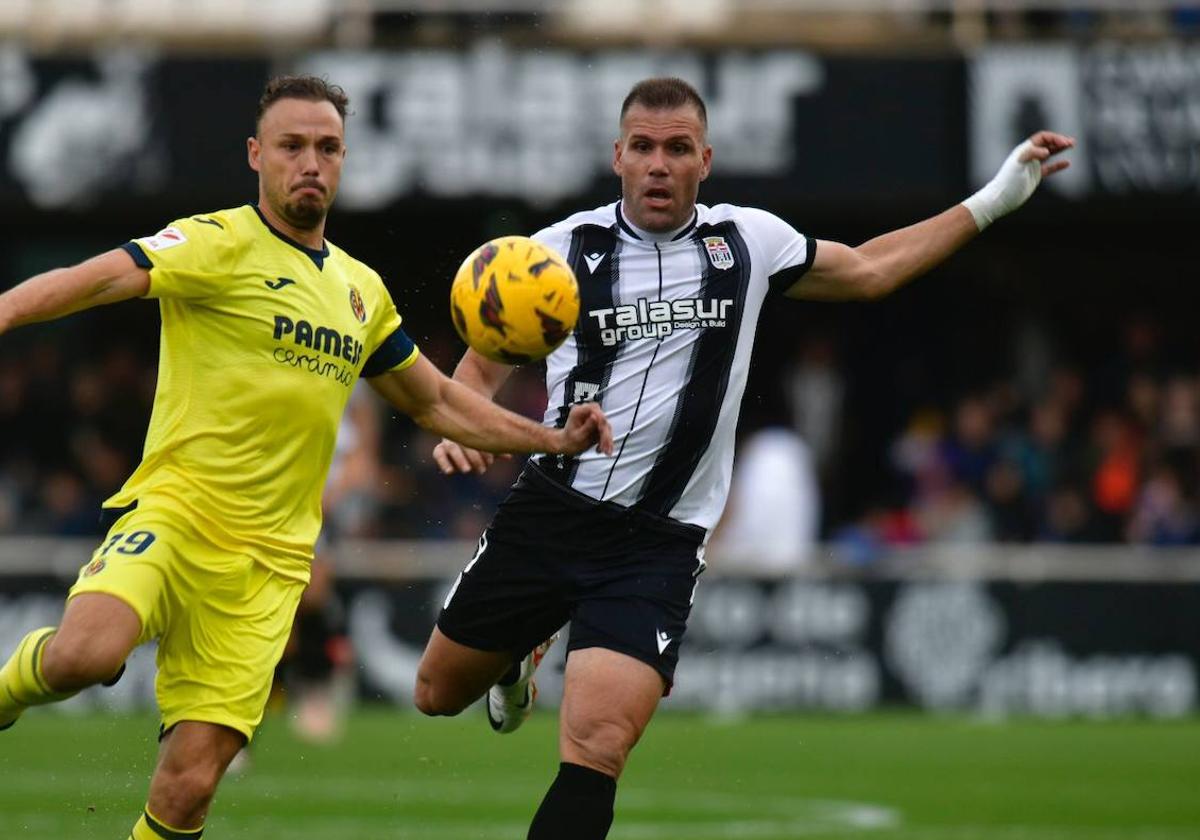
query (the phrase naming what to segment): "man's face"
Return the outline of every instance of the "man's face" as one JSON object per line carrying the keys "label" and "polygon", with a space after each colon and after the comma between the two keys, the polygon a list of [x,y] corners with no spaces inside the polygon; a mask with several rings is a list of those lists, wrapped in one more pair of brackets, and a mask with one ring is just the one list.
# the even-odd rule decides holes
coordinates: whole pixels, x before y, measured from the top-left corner
{"label": "man's face", "polygon": [[691,106],[669,109],[651,110],[635,103],[627,112],[621,124],[621,137],[616,141],[613,168],[622,180],[623,209],[634,224],[648,232],[664,232],[679,228],[689,221],[693,213],[700,182],[708,176],[711,166],[712,148],[706,144],[705,130],[697,109]]}
{"label": "man's face", "polygon": [[331,102],[284,98],[273,103],[262,116],[257,136],[248,140],[249,166],[260,175],[260,201],[266,201],[277,215],[298,229],[312,230],[323,222],[336,195],[345,154],[343,121]]}

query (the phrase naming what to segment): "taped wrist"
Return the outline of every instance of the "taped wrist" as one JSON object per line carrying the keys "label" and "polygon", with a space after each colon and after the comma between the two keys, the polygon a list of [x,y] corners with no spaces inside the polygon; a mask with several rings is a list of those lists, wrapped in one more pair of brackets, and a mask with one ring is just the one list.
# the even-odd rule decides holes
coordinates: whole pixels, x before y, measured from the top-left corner
{"label": "taped wrist", "polygon": [[1032,194],[1041,181],[1041,161],[1035,158],[1025,162],[1020,161],[1021,156],[1034,147],[1032,141],[1027,140],[1012,150],[993,179],[977,192],[962,202],[972,215],[979,230],[983,230],[994,221],[1021,206]]}

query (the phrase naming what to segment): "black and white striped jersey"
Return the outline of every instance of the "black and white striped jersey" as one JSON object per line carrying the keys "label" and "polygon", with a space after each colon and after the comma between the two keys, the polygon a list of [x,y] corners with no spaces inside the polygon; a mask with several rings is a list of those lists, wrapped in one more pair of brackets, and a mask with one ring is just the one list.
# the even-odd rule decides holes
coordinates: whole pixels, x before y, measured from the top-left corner
{"label": "black and white striped jersey", "polygon": [[571,337],[547,359],[547,425],[562,426],[573,403],[594,400],[603,407],[612,425],[616,450],[611,458],[591,450],[577,457],[541,455],[536,464],[558,482],[592,498],[642,510],[708,529],[715,525],[725,504],[731,477],[735,431],[761,305],[769,292],[786,290],[812,265],[816,245],[779,218],[762,210],[727,205],[697,206],[693,221],[668,241],[654,241],[639,235],[623,218],[619,202],[572,216],[533,237],[564,255],[576,273],[582,295],[579,322]]}

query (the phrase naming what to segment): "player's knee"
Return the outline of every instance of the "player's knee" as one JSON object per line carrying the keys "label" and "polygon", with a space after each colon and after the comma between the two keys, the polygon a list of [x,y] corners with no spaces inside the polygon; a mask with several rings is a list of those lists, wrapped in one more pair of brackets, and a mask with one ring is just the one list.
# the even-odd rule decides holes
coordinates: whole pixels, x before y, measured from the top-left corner
{"label": "player's knee", "polygon": [[198,762],[184,765],[161,767],[156,771],[155,795],[152,810],[156,816],[172,825],[194,825],[203,821],[222,775],[222,770],[212,762]]}
{"label": "player's knee", "polygon": [[464,703],[440,687],[429,677],[418,674],[414,694],[414,704],[419,711],[426,715],[433,716],[454,716],[463,711],[469,703]]}
{"label": "player's knee", "polygon": [[112,678],[123,664],[125,652],[116,653],[84,643],[67,641],[56,635],[47,642],[41,661],[42,674],[52,689],[63,692],[75,691]]}
{"label": "player's knee", "polygon": [[609,719],[570,721],[564,726],[565,754],[564,758],[572,763],[581,764],[616,778],[620,776],[629,754],[638,739],[638,733],[626,723]]}

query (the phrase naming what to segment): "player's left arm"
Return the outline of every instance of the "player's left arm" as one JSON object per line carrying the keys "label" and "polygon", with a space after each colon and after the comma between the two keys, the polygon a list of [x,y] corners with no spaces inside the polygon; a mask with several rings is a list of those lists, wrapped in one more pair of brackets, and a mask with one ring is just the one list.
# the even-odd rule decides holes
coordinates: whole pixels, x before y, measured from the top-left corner
{"label": "player's left arm", "polygon": [[1019,207],[1030,197],[1042,179],[1066,168],[1070,161],[1050,159],[1075,145],[1071,137],[1041,130],[1013,150],[991,182],[964,202],[919,223],[874,238],[856,247],[823,240],[816,241],[816,252],[810,270],[784,293],[790,298],[815,300],[877,299],[932,269],[976,236],[992,222]]}
{"label": "player's left arm", "polygon": [[573,406],[564,429],[550,428],[503,408],[465,385],[446,376],[422,355],[411,364],[367,379],[379,394],[425,429],[474,449],[496,453],[541,453],[575,455],[594,445],[604,454],[611,454],[613,449],[612,431],[604,414],[596,402]]}

